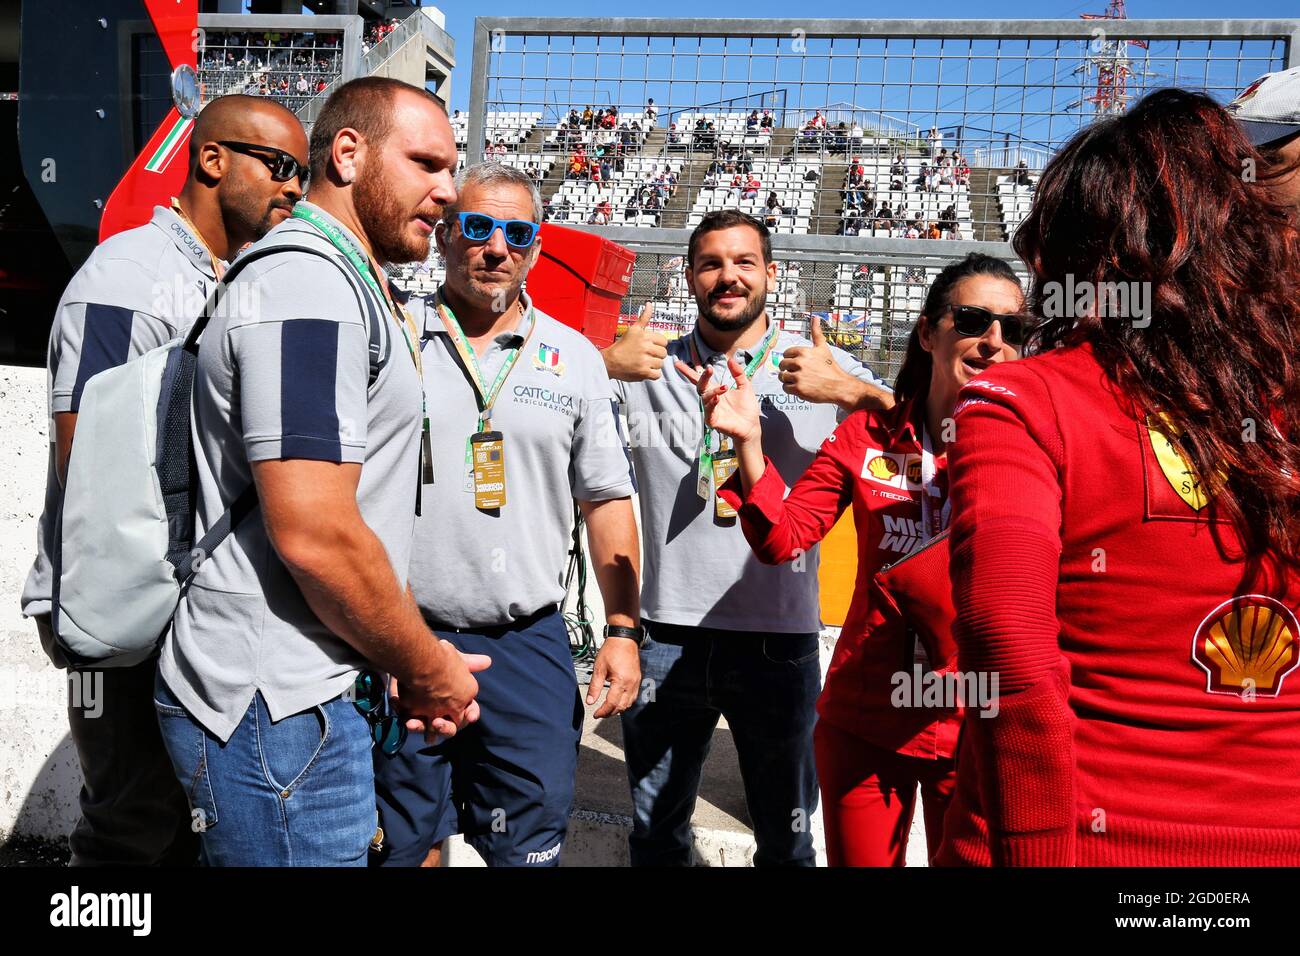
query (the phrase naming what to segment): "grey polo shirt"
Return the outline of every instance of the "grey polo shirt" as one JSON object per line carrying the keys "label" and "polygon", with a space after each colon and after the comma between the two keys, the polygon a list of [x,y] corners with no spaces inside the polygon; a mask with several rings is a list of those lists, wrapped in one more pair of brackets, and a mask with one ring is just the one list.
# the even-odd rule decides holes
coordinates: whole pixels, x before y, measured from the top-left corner
{"label": "grey polo shirt", "polygon": [[[724,353],[714,352],[694,330],[670,343],[659,381],[613,384],[626,412],[630,449],[639,491],[643,550],[642,617],[658,622],[739,631],[804,633],[820,631],[817,547],[810,548],[803,561],[774,566],[764,565],[753,554],[736,519],[715,520],[714,502],[701,499],[696,490],[696,463],[703,427],[696,387],[675,368],[675,359],[692,365],[689,341],[694,339],[701,361],[713,367],[716,381],[731,382]],[[836,405],[810,403],[784,392],[776,367],[785,349],[812,344],[805,338],[782,330],[770,357],[752,378],[761,406],[763,447],[789,488],[799,478],[842,416]],[[872,372],[843,350],[831,348],[840,366],[864,381],[881,384]],[[737,356],[746,364],[754,353],[742,349]]]}
{"label": "grey polo shirt", "polygon": [[78,412],[84,385],[94,374],[124,363],[188,331],[216,283],[213,261],[204,245],[170,207],[157,206],[149,223],[114,235],[96,247],[65,289],[52,324],[47,355],[49,425],[49,460],[45,501],[38,527],[36,558],[22,593],[22,611],[27,616],[50,613],[52,597],[52,545],[61,492],[55,469],[55,434],[53,418],[56,413]]}
{"label": "grey polo shirt", "polygon": [[[290,252],[251,263],[229,287],[250,308],[220,309],[203,334],[195,377],[193,421],[198,481],[196,539],[205,533],[252,481],[250,462],[292,459],[363,464],[356,499],[362,518],[383,543],[398,581],[406,581],[415,514],[421,423],[421,384],[412,357],[381,296],[349,271],[311,254]],[[220,740],[227,740],[260,690],[274,721],[339,696],[354,680],[363,656],[328,629],[312,612],[297,585],[269,543],[261,512],[257,510],[201,565],[177,613],[159,663],[162,676],[187,710]],[[257,243],[312,244],[343,260],[329,241],[309,223],[290,217]],[[369,323],[381,325],[387,359],[370,385]],[[345,227],[309,203],[353,241]]]}
{"label": "grey polo shirt", "polygon": [[488,384],[494,381],[512,347],[523,347],[493,407],[490,426],[504,436],[506,504],[496,512],[479,511],[465,483],[465,441],[477,429],[478,409],[474,390],[456,357],[452,340],[434,307],[434,297],[412,300],[412,314],[422,311],[425,334],[422,345],[426,394],[436,416],[432,436],[434,484],[424,486],[423,516],[417,520],[409,580],[418,605],[430,621],[461,629],[503,624],[565,599],[564,576],[573,523],[573,500],[600,501],[632,495],[630,468],[602,356],[584,336],[531,306],[525,294],[526,311],[513,332],[498,335],[478,363]]}

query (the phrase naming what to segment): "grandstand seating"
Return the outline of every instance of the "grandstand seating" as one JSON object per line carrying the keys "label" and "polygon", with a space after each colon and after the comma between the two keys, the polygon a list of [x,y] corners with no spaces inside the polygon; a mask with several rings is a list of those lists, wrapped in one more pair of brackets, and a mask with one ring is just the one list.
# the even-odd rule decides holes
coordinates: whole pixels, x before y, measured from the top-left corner
{"label": "grandstand seating", "polygon": [[264,31],[260,32],[230,31],[209,28],[205,30],[203,47],[199,59],[199,74],[205,101],[223,95],[237,93],[269,96],[296,111],[341,74],[342,34],[335,32]]}
{"label": "grandstand seating", "polygon": [[1014,175],[999,175],[997,179],[997,197],[1008,240],[1012,237],[1022,221],[1028,214],[1039,177],[1035,175],[1029,176],[1031,186],[1017,185]]}
{"label": "grandstand seating", "polygon": [[[516,146],[526,140],[534,127],[541,122],[542,112],[504,111],[488,112],[484,130],[485,139],[493,144],[502,141],[508,147]],[[458,111],[451,119],[453,131],[458,149],[463,149],[467,146],[469,115]]]}
{"label": "grandstand seating", "polygon": [[[699,190],[687,221],[688,228],[695,226],[707,211],[725,208],[737,208],[762,220],[766,214],[765,204],[771,192],[775,192],[781,211],[773,231],[780,233],[807,233],[816,199],[817,181],[805,181],[804,176],[820,164],[809,161],[794,162],[789,160],[758,159],[752,161],[752,173],[759,183],[759,189],[747,199],[742,187],[733,186],[731,177],[724,174],[716,187],[706,187]],[[740,173],[741,182],[748,182],[749,176]]]}
{"label": "grandstand seating", "polygon": [[[842,234],[851,235],[904,236],[907,223],[920,211],[924,225],[939,221],[949,204],[955,207],[957,225],[962,239],[973,239],[974,225],[972,220],[969,186],[952,183],[939,183],[935,192],[928,191],[920,181],[923,158],[907,157],[903,160],[907,171],[901,175],[891,175],[892,158],[888,154],[860,157],[866,172],[865,180],[870,186],[869,194],[875,197],[872,202],[855,205],[845,202],[840,209]],[[876,223],[874,215],[886,203],[893,215],[894,226],[890,229]],[[904,188],[900,190],[890,188],[896,180],[901,180]]]}
{"label": "grandstand seating", "polygon": [[[641,225],[654,226],[659,224],[659,215],[654,212],[640,212],[631,217],[627,216],[628,203],[643,187],[650,186],[655,176],[667,168],[680,175],[683,160],[672,157],[633,157],[625,158],[623,172],[614,171],[610,182],[593,183],[585,179],[565,179],[551,200],[551,220],[557,222],[586,223],[601,204],[608,201],[611,215],[610,225]],[[561,214],[556,206],[567,207],[567,211]]]}

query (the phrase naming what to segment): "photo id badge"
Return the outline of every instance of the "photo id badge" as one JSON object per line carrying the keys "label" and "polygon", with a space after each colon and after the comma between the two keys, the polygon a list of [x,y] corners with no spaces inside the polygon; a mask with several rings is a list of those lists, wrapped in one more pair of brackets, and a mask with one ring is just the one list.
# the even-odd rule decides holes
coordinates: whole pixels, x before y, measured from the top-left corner
{"label": "photo id badge", "polygon": [[736,470],[738,466],[738,458],[736,453],[730,446],[725,448],[714,455],[712,464],[715,508],[715,516],[720,519],[730,519],[737,517],[737,511],[717,493],[722,486]]}
{"label": "photo id badge", "polygon": [[499,431],[478,432],[470,437],[472,453],[475,506],[481,510],[493,510],[501,508],[506,503],[506,495],[503,436]]}

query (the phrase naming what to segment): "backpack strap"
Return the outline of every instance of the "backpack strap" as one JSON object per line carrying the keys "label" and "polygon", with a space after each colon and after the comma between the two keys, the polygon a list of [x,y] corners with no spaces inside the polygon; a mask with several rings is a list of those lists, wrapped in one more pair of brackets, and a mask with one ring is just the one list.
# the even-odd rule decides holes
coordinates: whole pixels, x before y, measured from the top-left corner
{"label": "backpack strap", "polygon": [[[192,396],[193,380],[197,364],[198,341],[217,309],[224,290],[237,274],[251,262],[282,252],[302,252],[323,258],[337,265],[348,280],[367,319],[369,364],[369,387],[373,387],[391,352],[391,335],[384,335],[386,326],[370,298],[360,289],[350,266],[334,255],[312,246],[286,243],[251,249],[232,263],[214,289],[183,343],[179,366],[173,379],[172,396],[164,428],[166,442],[189,438],[191,401],[182,400],[187,396]],[[257,506],[256,484],[250,484],[188,553],[175,556],[175,576],[184,588],[192,579],[201,564]]]}

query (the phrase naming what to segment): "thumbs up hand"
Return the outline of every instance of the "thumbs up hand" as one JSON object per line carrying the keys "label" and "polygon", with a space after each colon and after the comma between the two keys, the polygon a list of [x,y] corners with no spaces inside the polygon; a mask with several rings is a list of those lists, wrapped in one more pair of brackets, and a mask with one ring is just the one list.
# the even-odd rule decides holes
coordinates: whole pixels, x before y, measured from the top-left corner
{"label": "thumbs up hand", "polygon": [[810,328],[811,346],[798,346],[786,349],[779,365],[779,376],[785,392],[814,403],[837,402],[849,382],[856,381],[839,366],[822,331],[819,319],[815,316],[810,316]]}
{"label": "thumbs up hand", "polygon": [[619,339],[602,351],[608,373],[611,379],[630,382],[660,379],[663,362],[667,355],[668,340],[665,336],[649,327],[653,314],[653,303],[647,303],[638,316]]}

